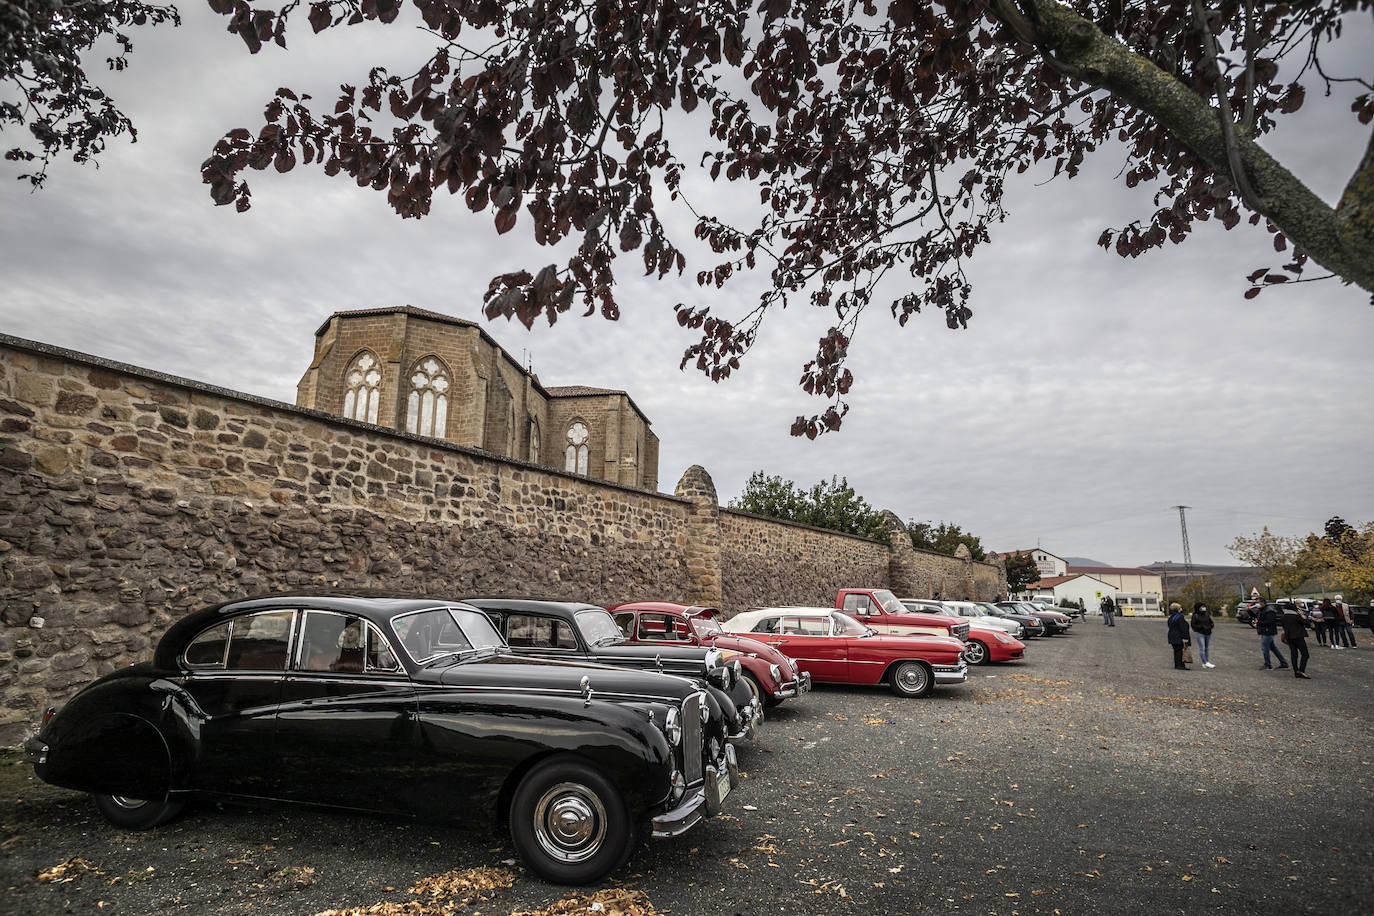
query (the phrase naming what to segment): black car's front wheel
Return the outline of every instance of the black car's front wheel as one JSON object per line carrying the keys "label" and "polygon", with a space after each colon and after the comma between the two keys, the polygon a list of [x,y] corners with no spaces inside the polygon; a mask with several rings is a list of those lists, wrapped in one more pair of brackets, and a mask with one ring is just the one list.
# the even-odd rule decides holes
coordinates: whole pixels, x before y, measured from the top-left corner
{"label": "black car's front wheel", "polygon": [[893,667],[890,676],[890,682],[893,692],[902,697],[921,697],[927,695],[933,687],[933,673],[927,665],[918,661],[904,661]]}
{"label": "black car's front wheel", "polygon": [[160,799],[142,799],[110,794],[93,794],[93,799],[98,810],[112,825],[131,830],[145,830],[161,825],[176,816],[183,807],[182,802],[170,800],[165,796]]}
{"label": "black car's front wheel", "polygon": [[580,760],[564,757],[550,759],[532,770],[519,785],[513,797],[510,816],[512,841],[529,868],[550,882],[578,885],[594,882],[623,863],[632,849],[635,833],[621,792],[604,776]]}

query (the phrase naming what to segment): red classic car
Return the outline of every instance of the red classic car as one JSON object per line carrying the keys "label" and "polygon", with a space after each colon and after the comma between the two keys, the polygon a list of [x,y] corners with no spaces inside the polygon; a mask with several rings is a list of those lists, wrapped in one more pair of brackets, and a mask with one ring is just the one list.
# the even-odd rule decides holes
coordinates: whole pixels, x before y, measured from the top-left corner
{"label": "red classic car", "polygon": [[717,609],[668,602],[642,601],[622,603],[608,609],[630,642],[649,645],[692,645],[737,652],[747,683],[757,698],[769,707],[811,690],[811,676],[797,670],[793,661],[773,647],[757,640],[726,632],[716,618]]}
{"label": "red classic car", "polygon": [[748,610],[723,623],[727,631],[745,634],[777,648],[820,682],[859,684],[887,683],[898,696],[924,696],[937,684],[958,684],[966,680],[967,666],[961,655],[966,646],[953,637],[926,635],[882,636],[844,613],[827,608],[805,607],[783,607]]}

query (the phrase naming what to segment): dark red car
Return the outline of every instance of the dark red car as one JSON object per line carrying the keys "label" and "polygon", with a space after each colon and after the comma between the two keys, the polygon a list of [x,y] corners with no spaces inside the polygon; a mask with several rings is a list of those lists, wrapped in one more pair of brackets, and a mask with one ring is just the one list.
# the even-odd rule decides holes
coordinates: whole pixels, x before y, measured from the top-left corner
{"label": "dark red car", "polygon": [[721,649],[728,662],[732,656],[739,659],[747,682],[753,692],[767,706],[773,706],[785,699],[798,696],[811,689],[811,675],[799,671],[793,661],[773,647],[757,640],[726,632],[716,618],[718,609],[667,602],[641,601],[624,603],[608,609],[630,642],[649,645],[691,645]]}

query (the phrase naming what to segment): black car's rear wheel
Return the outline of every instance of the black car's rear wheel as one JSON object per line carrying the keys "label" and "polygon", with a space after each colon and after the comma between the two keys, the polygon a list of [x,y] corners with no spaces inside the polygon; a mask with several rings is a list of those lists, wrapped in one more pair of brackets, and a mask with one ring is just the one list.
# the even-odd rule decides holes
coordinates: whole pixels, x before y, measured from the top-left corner
{"label": "black car's rear wheel", "polygon": [[168,821],[181,811],[183,802],[169,800],[165,795],[160,799],[141,799],[109,794],[93,794],[92,798],[101,814],[111,823],[124,829],[137,830],[151,829]]}
{"label": "black car's rear wheel", "polygon": [[510,818],[512,841],[527,865],[544,879],[565,884],[586,884],[599,879],[623,863],[631,851],[635,836],[622,794],[604,776],[582,761],[567,757],[554,758],[533,769],[520,784],[513,797]]}
{"label": "black car's rear wheel", "polygon": [[902,697],[921,697],[927,695],[933,687],[933,673],[927,665],[918,661],[905,661],[896,665],[891,671],[889,677],[893,692]]}

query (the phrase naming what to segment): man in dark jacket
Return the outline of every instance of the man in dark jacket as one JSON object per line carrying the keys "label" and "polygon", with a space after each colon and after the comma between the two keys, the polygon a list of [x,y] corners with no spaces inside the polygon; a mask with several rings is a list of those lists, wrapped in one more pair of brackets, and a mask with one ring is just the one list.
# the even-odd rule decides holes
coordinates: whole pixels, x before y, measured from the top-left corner
{"label": "man in dark jacket", "polygon": [[1297,608],[1291,604],[1285,605],[1278,625],[1283,628],[1285,640],[1288,643],[1295,677],[1305,679],[1309,678],[1305,671],[1309,657],[1309,651],[1306,645],[1306,630],[1309,625]]}
{"label": "man in dark jacket", "polygon": [[1257,617],[1255,628],[1260,637],[1263,660],[1263,669],[1271,669],[1270,656],[1271,651],[1277,659],[1279,669],[1287,669],[1288,665],[1284,657],[1275,644],[1274,638],[1277,633],[1278,614],[1274,604],[1265,604],[1260,610]]}
{"label": "man in dark jacket", "polygon": [[1185,644],[1189,642],[1189,628],[1181,607],[1178,603],[1171,603],[1169,607],[1170,614],[1168,618],[1168,634],[1167,638],[1173,650],[1174,668],[1181,670],[1189,670],[1183,661],[1183,651]]}

